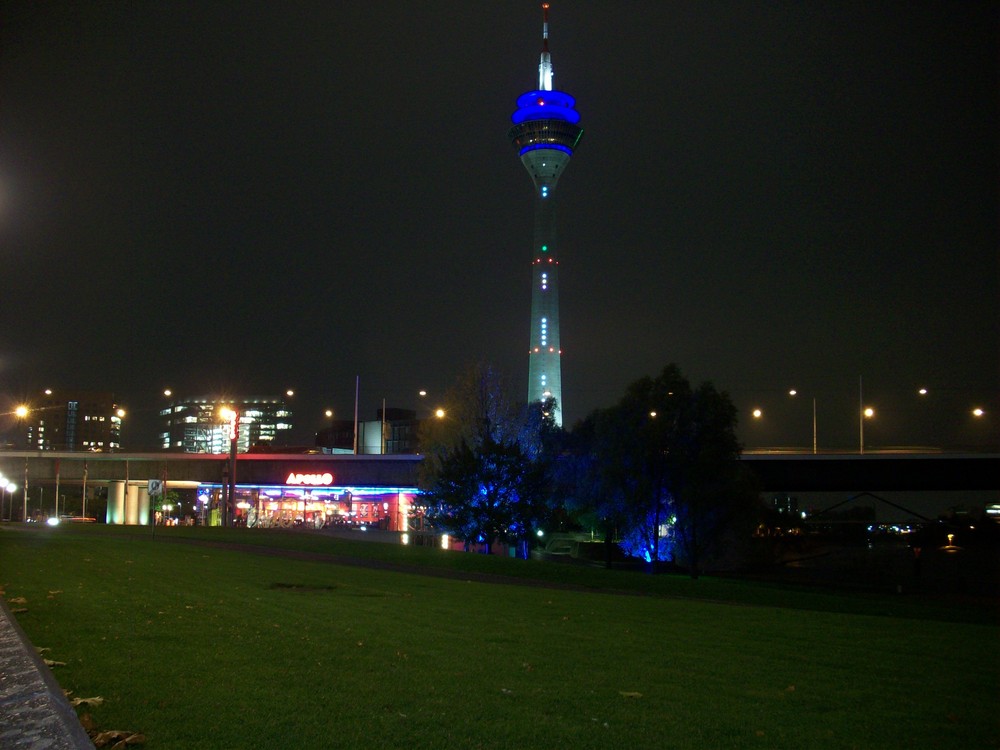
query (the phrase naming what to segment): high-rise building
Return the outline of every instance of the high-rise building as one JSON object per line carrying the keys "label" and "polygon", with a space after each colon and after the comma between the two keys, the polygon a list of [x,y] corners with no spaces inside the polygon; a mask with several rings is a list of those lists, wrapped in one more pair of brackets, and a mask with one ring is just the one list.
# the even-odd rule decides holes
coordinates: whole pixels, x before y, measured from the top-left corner
{"label": "high-rise building", "polygon": [[177,399],[161,411],[160,448],[167,450],[194,453],[228,453],[231,445],[230,424],[224,422],[220,413],[223,407],[237,412],[239,416],[236,439],[238,452],[247,452],[257,448],[281,445],[292,428],[292,412],[282,397],[251,397],[231,399],[209,396]]}
{"label": "high-rise building", "polygon": [[534,244],[532,250],[532,285],[529,352],[528,403],[555,400],[554,420],[557,425],[562,425],[561,360],[559,317],[558,280],[559,253],[556,238],[555,190],[558,180],[568,163],[582,135],[580,115],[575,109],[575,98],[566,92],[553,89],[553,69],[548,44],[548,3],[543,3],[543,26],[538,88],[523,94],[517,99],[517,109],[512,116],[513,125],[507,133],[533,181],[535,192]]}
{"label": "high-rise building", "polygon": [[46,389],[43,395],[26,405],[27,412],[21,423],[25,437],[14,446],[43,451],[116,451],[122,448],[122,417],[124,413],[115,402],[113,394],[109,392],[67,391]]}

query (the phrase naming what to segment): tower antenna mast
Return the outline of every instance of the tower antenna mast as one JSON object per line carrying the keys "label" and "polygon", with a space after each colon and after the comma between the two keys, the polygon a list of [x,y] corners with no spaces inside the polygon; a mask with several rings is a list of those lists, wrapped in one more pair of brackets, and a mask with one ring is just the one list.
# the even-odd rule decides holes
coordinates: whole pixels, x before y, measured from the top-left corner
{"label": "tower antenna mast", "polygon": [[541,53],[539,68],[539,90],[546,91],[552,91],[552,81],[554,74],[552,66],[551,57],[548,47],[548,38],[549,34],[548,25],[548,17],[549,3],[542,3],[543,15],[542,49]]}

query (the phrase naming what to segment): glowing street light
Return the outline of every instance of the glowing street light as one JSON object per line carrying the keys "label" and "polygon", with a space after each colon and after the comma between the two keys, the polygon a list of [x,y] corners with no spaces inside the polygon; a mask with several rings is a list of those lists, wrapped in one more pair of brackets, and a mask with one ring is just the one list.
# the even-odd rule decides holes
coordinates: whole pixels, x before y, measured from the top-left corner
{"label": "glowing street light", "polygon": [[17,490],[17,485],[12,481],[0,481],[3,487],[3,494],[5,498],[9,496],[7,503],[7,515],[6,520],[10,521],[12,516],[13,493]]}
{"label": "glowing street light", "polygon": [[446,415],[446,411],[442,408],[437,408],[434,413],[436,418],[441,419],[443,419]]}
{"label": "glowing street light", "polygon": [[762,418],[763,414],[763,412],[760,408],[756,408],[752,411],[752,415],[754,419],[758,419]]}
{"label": "glowing street light", "polygon": [[[816,398],[812,397],[812,426],[813,448],[813,454],[817,454],[817,419]],[[798,395],[797,389],[792,388],[788,390],[788,395],[793,398]]]}
{"label": "glowing street light", "polygon": [[864,420],[874,418],[875,414],[874,408],[870,407],[863,407],[861,411],[859,420],[860,426],[859,449],[859,453],[864,454]]}
{"label": "glowing street light", "polygon": [[118,449],[122,451],[123,447],[124,425],[123,420],[127,413],[124,408],[118,408],[115,412],[114,416],[112,420],[113,423],[117,422],[118,432]]}
{"label": "glowing street light", "polygon": [[225,504],[223,510],[223,526],[231,526],[235,515],[236,461],[239,432],[240,412],[228,406],[222,406],[219,411],[220,416],[228,426],[227,436],[230,442],[229,460],[227,469],[228,477],[226,484],[227,488]]}
{"label": "glowing street light", "polygon": [[976,407],[971,412],[974,417],[979,418],[983,416],[985,412],[982,408]]}

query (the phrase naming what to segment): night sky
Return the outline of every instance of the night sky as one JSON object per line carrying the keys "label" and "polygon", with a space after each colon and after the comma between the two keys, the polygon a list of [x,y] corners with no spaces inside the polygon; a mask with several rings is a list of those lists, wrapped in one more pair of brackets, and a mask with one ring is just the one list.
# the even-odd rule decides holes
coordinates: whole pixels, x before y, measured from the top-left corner
{"label": "night sky", "polygon": [[[356,376],[360,376],[362,419],[382,405],[429,409],[467,364],[492,360],[521,394],[526,388],[532,210],[532,183],[506,136],[517,95],[536,87],[542,16],[538,2],[243,2],[6,3],[0,17],[0,395],[12,403],[45,387],[111,390],[136,418],[155,412],[168,385],[178,396],[208,393],[279,394],[292,387],[299,431],[306,443],[327,406],[351,417]],[[628,383],[675,361],[694,380],[710,379],[735,398],[746,445],[805,445],[811,441],[811,398],[816,398],[820,447],[857,447],[859,386],[878,413],[867,429],[872,444],[991,445],[1000,425],[997,3],[597,2],[554,0],[550,21],[556,87],[575,95],[586,133],[558,190],[564,408],[566,426],[619,398]]]}

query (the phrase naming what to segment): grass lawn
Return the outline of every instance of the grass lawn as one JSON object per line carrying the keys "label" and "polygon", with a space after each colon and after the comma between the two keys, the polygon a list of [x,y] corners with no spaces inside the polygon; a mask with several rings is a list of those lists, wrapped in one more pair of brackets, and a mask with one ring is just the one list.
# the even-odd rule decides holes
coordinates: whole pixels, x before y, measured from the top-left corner
{"label": "grass lawn", "polygon": [[[344,541],[319,535],[214,529],[139,530],[101,527],[0,528],[0,583],[7,599],[25,597],[19,623],[48,658],[67,663],[53,668],[62,685],[80,697],[102,696],[105,703],[88,708],[99,728],[142,731],[150,748],[758,748],[996,747],[1000,739],[996,623],[991,612],[947,622],[938,606],[910,602],[904,607],[879,598],[807,592],[706,578],[696,581]],[[236,541],[421,567],[439,567],[572,583],[588,591],[476,582],[206,546],[203,542]],[[608,591],[643,588],[653,595],[631,596]]]}

